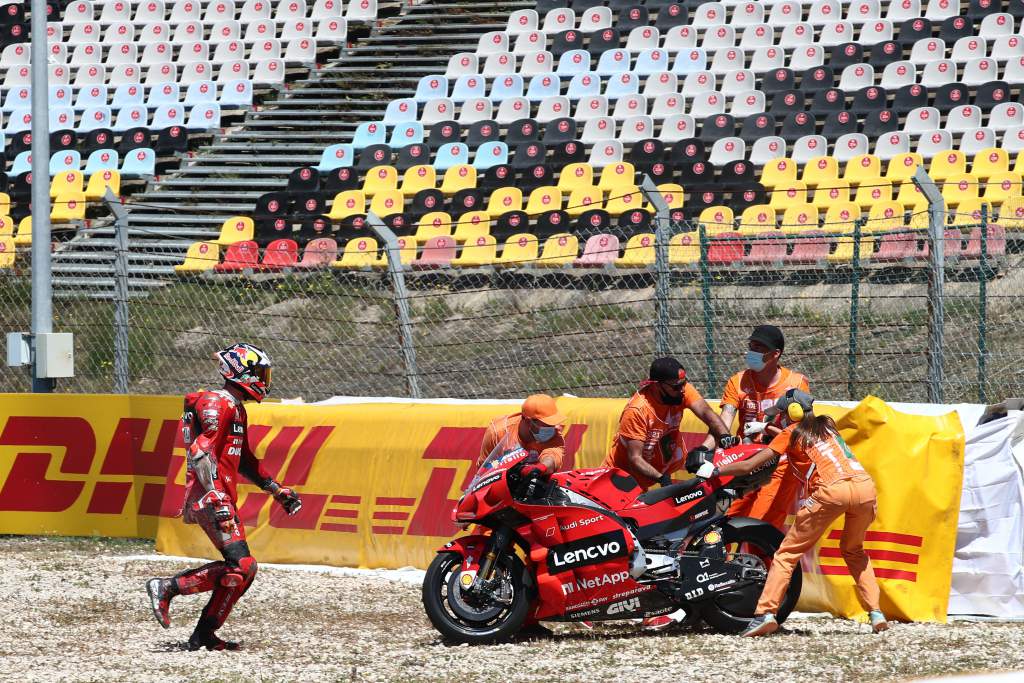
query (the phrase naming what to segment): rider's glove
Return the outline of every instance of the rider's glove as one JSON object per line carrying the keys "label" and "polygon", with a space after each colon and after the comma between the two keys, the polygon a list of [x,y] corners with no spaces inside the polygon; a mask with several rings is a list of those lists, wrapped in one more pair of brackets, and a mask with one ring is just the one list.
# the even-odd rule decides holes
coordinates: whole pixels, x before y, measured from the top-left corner
{"label": "rider's glove", "polygon": [[686,470],[691,474],[696,473],[697,469],[705,462],[709,461],[713,458],[713,454],[710,450],[703,446],[698,446],[688,452],[685,464]]}
{"label": "rider's glove", "polygon": [[665,487],[671,485],[672,481],[670,473],[663,473],[658,480],[658,482],[661,487]]}
{"label": "rider's glove", "polygon": [[718,476],[719,472],[717,467],[711,462],[704,462],[695,473],[697,477],[704,479],[709,479]]}
{"label": "rider's glove", "polygon": [[542,461],[530,463],[524,465],[521,471],[523,478],[537,477],[538,478],[545,477],[551,473],[546,463]]}
{"label": "rider's glove", "polygon": [[232,533],[235,527],[235,509],[229,497],[225,493],[215,489],[208,492],[192,505],[195,511],[206,510],[220,528],[227,533]]}
{"label": "rider's glove", "polygon": [[738,444],[740,440],[738,437],[731,435],[727,434],[719,437],[718,442],[719,447],[725,449],[730,448]]}
{"label": "rider's glove", "polygon": [[768,423],[764,422],[752,421],[746,423],[744,426],[743,433],[745,437],[750,437],[762,433],[765,429]]}
{"label": "rider's glove", "polygon": [[264,490],[271,493],[273,497],[282,507],[288,515],[293,515],[301,509],[302,503],[298,494],[290,488],[281,486],[276,482],[271,480]]}

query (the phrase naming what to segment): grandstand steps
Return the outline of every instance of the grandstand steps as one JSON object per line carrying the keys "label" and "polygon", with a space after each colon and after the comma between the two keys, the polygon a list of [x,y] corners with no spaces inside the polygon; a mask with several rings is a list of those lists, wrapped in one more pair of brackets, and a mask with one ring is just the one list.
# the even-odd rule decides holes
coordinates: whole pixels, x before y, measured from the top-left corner
{"label": "grandstand steps", "polygon": [[[257,197],[264,192],[285,189],[289,173],[297,167],[318,163],[323,148],[332,143],[347,142],[360,122],[381,118],[392,97],[414,94],[420,76],[444,73],[452,53],[474,49],[482,33],[503,29],[510,11],[534,6],[525,0],[506,0],[408,4],[394,0],[382,0],[378,22],[368,33],[356,36],[354,46],[343,48],[333,61],[268,95],[258,108],[246,112],[244,120],[222,136],[204,144],[181,167],[165,175],[126,204],[130,214],[129,242],[133,295],[173,279],[173,265],[180,263],[191,240],[216,239],[224,221],[232,216],[252,214]],[[112,251],[115,247],[112,219],[97,219],[53,256],[54,289],[57,296],[86,294],[109,299],[114,284]]]}

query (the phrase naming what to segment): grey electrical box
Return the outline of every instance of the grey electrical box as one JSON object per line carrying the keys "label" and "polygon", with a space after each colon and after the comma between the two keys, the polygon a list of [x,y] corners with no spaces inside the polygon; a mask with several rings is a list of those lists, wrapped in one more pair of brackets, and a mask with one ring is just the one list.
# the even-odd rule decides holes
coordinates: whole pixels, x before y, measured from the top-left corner
{"label": "grey electrical box", "polygon": [[19,332],[9,332],[7,335],[7,365],[11,367],[18,367],[31,364],[31,353],[29,341],[29,335]]}
{"label": "grey electrical box", "polygon": [[73,333],[45,333],[36,335],[35,343],[37,370],[36,375],[40,378],[65,378],[74,376]]}

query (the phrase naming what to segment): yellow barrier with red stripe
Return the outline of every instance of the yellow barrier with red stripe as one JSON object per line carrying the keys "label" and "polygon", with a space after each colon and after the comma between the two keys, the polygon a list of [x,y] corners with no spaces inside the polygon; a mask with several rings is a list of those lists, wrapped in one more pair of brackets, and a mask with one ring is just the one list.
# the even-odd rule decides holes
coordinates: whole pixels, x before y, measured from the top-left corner
{"label": "yellow barrier with red stripe", "polygon": [[[251,445],[273,477],[301,492],[304,504],[300,514],[288,518],[263,492],[246,483],[239,487],[239,515],[248,529],[250,546],[259,560],[376,567],[425,566],[437,548],[456,532],[449,513],[471,474],[486,423],[495,416],[514,411],[514,406],[490,404],[396,404],[321,406],[268,404],[249,406]],[[0,395],[0,506],[0,532],[157,537],[158,549],[166,553],[211,557],[215,552],[200,530],[173,516],[180,507],[185,466],[178,421],[181,398],[163,397]],[[949,589],[962,470],[963,435],[956,418],[924,418],[899,414],[875,398],[850,411],[821,407],[838,418],[851,447],[878,482],[881,511],[866,544],[878,568],[886,610],[896,618],[943,620]],[[608,452],[624,399],[561,399],[558,404],[568,416],[566,432],[567,467],[599,466]],[[800,609],[830,611],[849,616],[859,613],[833,536],[826,536],[818,550],[805,558],[805,588]],[[699,440],[704,427],[688,412],[682,426],[691,444]]]}

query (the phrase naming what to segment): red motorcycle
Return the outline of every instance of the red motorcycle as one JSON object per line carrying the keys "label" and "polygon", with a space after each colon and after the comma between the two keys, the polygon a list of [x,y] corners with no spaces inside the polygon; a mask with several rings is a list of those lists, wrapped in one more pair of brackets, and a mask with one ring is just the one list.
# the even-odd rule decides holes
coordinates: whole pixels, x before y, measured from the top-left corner
{"label": "red motorcycle", "polygon": [[[756,519],[724,516],[733,500],[767,483],[776,463],[770,463],[747,476],[689,480],[643,493],[632,476],[618,469],[596,468],[557,473],[548,478],[521,475],[528,456],[522,451],[510,454],[495,453],[482,463],[452,514],[457,524],[479,524],[481,533],[459,537],[442,547],[426,572],[422,592],[425,610],[435,628],[449,641],[478,644],[501,642],[512,638],[527,620],[588,621],[641,618],[685,610],[688,620],[702,620],[721,633],[735,633],[744,629],[752,618],[774,554],[784,535],[772,526]],[[763,446],[743,445],[699,456],[721,465],[750,457]],[[800,594],[802,575],[798,565],[776,617],[780,623],[788,617]],[[688,469],[694,471],[701,462],[688,458]]]}

